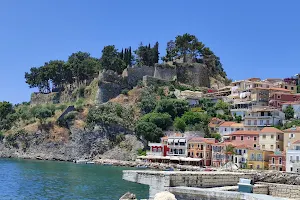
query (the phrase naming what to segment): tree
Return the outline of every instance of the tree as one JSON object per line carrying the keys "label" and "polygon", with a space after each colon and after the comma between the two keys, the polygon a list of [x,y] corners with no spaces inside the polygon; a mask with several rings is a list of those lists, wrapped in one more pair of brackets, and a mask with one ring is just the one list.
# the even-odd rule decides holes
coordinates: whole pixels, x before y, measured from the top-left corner
{"label": "tree", "polygon": [[[228,156],[229,155],[235,155],[235,147],[232,145],[230,144],[226,146],[225,149],[225,154],[227,158]],[[232,161],[231,158],[230,160]]]}
{"label": "tree", "polygon": [[152,49],[150,43],[148,46],[144,46],[141,42],[137,50],[134,51],[137,57],[136,58],[137,65],[140,66],[146,65],[149,66],[154,66],[155,63],[158,63],[159,59],[158,43],[157,41],[155,45]]}
{"label": "tree", "polygon": [[176,58],[177,54],[177,51],[175,42],[172,40],[168,42],[167,45],[166,52],[166,56],[162,57],[162,60],[166,62],[171,61],[172,61]]}
{"label": "tree", "polygon": [[225,102],[222,100],[218,100],[216,104],[215,105],[215,109],[218,110],[223,110],[225,114],[228,114],[229,112],[229,104]]}
{"label": "tree", "polygon": [[216,140],[221,141],[222,136],[218,133],[211,133],[210,136],[211,138],[215,138]]}
{"label": "tree", "polygon": [[171,115],[173,120],[176,117],[181,117],[185,112],[189,110],[188,102],[184,100],[174,99],[163,99],[159,101],[157,106],[155,110],[160,113],[167,113]]}
{"label": "tree", "polygon": [[155,125],[163,130],[165,130],[170,126],[172,125],[172,120],[171,116],[167,113],[157,113],[153,112],[155,113],[149,113],[145,115],[141,118],[141,121],[154,123]]}
{"label": "tree", "polygon": [[121,74],[126,67],[126,64],[123,59],[120,58],[120,55],[114,45],[108,45],[110,46],[105,46],[102,51],[102,56],[100,60],[101,65],[103,69],[110,70],[112,70],[120,74]]}
{"label": "tree", "polygon": [[294,110],[292,106],[290,105],[288,105],[284,111],[285,115],[285,118],[288,120],[294,118]]}
{"label": "tree", "polygon": [[160,142],[160,139],[163,135],[162,129],[158,127],[153,123],[149,122],[139,121],[141,122],[138,122],[135,128],[135,132],[138,137],[142,137],[148,142]]}
{"label": "tree", "polygon": [[175,130],[179,131],[183,133],[184,133],[186,128],[186,124],[182,118],[176,117],[174,121],[174,124],[173,124],[175,128]]}
{"label": "tree", "polygon": [[152,57],[153,61],[152,61],[154,64],[159,62],[159,53],[160,55],[159,50],[159,44],[160,43],[156,42],[152,50],[153,52],[152,51],[153,56]]}
{"label": "tree", "polygon": [[4,101],[5,102],[0,102],[0,119],[4,119],[5,118],[10,114],[14,113],[13,105],[11,103]]}

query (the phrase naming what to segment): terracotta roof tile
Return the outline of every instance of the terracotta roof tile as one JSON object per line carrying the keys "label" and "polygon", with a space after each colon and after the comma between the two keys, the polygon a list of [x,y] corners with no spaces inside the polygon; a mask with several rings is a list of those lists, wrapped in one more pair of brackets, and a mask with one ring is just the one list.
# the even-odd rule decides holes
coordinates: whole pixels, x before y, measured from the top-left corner
{"label": "terracotta roof tile", "polygon": [[296,140],[298,141],[293,142],[293,144],[300,144],[300,140]]}
{"label": "terracotta roof tile", "polygon": [[235,122],[233,122],[227,121],[229,122],[225,122],[220,125],[220,127],[229,127],[233,124],[235,124]]}
{"label": "terracotta roof tile", "polygon": [[253,131],[243,130],[239,130],[241,131],[236,131],[228,135],[232,135],[230,136],[235,135],[259,135],[259,132],[257,131]]}
{"label": "terracotta roof tile", "polygon": [[245,125],[241,123],[235,123],[230,126],[232,127],[243,127]]}
{"label": "terracotta roof tile", "polygon": [[284,133],[284,132],[276,128],[272,127],[266,127],[264,128],[259,132],[264,133]]}
{"label": "terracotta roof tile", "polygon": [[192,138],[187,142],[201,142],[205,143],[214,144],[216,140],[214,139],[216,138],[208,138],[198,137],[194,137]]}
{"label": "terracotta roof tile", "polygon": [[292,132],[296,133],[300,133],[300,127],[298,126],[296,127],[294,129],[294,127],[287,129],[283,130],[283,132],[287,133]]}

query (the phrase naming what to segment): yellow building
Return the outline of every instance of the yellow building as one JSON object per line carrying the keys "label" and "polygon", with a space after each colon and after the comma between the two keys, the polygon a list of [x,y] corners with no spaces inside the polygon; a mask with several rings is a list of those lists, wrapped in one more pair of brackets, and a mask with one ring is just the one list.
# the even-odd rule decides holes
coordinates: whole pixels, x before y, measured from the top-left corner
{"label": "yellow building", "polygon": [[274,152],[270,151],[259,150],[253,149],[255,150],[248,150],[247,157],[247,168],[254,169],[268,169],[269,165],[269,155],[270,155]]}
{"label": "yellow building", "polygon": [[260,149],[263,150],[276,152],[274,151],[283,151],[283,144],[284,136],[284,132],[276,128],[272,127],[266,127],[262,129],[259,134],[259,141]]}
{"label": "yellow building", "polygon": [[300,127],[291,127],[293,128],[288,128],[290,129],[283,130],[284,134],[284,151],[287,151],[290,146],[295,142],[298,140],[300,140]]}

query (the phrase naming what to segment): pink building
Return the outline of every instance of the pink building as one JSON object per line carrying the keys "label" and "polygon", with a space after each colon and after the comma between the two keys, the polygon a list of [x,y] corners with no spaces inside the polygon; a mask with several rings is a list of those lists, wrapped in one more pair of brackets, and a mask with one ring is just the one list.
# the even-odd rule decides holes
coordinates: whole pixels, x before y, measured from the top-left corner
{"label": "pink building", "polygon": [[229,141],[233,143],[234,144],[238,145],[243,144],[248,146],[251,147],[255,148],[259,146],[259,132],[257,131],[249,131],[241,130],[232,133],[226,136],[229,136]]}

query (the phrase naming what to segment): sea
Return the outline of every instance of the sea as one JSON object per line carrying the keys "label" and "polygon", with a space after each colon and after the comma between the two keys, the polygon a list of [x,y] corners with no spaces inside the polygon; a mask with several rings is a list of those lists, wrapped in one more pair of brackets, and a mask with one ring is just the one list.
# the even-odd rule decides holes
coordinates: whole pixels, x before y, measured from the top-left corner
{"label": "sea", "polygon": [[147,199],[149,195],[149,186],[130,182],[122,180],[122,170],[133,170],[133,168],[129,168],[88,164],[76,164],[68,162],[48,161],[14,159],[0,159],[0,200],[52,200],[82,200],[117,200],[128,191],[135,194],[138,199]]}

